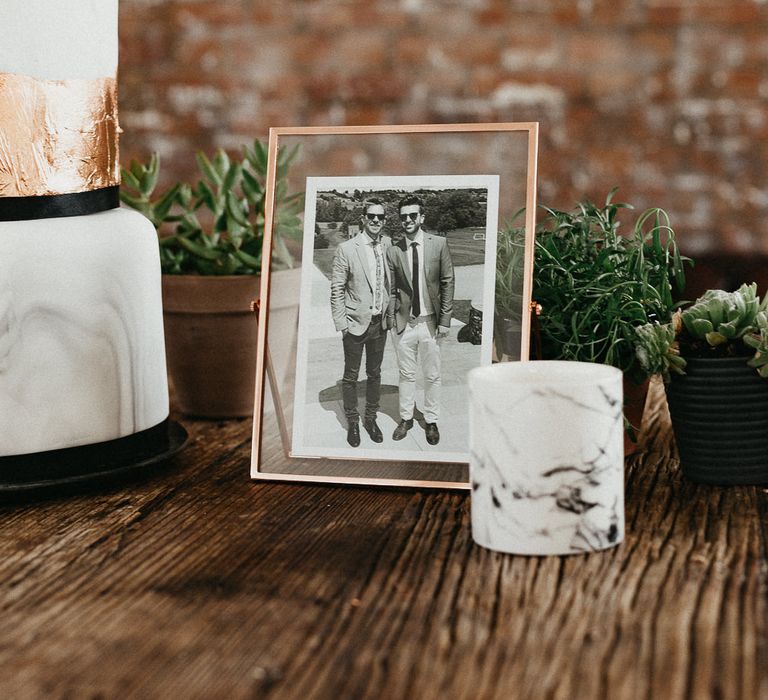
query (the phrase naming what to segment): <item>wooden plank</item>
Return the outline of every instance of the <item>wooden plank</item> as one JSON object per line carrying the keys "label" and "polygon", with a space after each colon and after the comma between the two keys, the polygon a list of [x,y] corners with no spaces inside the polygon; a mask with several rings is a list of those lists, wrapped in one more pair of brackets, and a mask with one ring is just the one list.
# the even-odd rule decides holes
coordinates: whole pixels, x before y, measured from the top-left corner
{"label": "wooden plank", "polygon": [[766,633],[766,556],[768,500],[765,489],[701,487],[685,481],[679,473],[661,387],[654,387],[646,417],[645,448],[627,462],[627,539],[619,548],[597,554],[547,558],[515,557],[490,552],[472,544],[467,493],[249,482],[250,421],[186,422],[194,439],[172,468],[154,479],[107,492],[0,509],[0,696],[19,698],[83,697],[476,698],[606,697],[627,698],[768,697],[768,641]]}

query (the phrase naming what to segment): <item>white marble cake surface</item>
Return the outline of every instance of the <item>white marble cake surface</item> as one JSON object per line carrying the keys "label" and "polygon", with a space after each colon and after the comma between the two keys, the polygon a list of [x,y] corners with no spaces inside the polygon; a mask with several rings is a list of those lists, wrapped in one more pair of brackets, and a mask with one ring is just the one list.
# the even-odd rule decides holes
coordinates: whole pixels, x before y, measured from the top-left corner
{"label": "white marble cake surface", "polygon": [[157,425],[169,415],[163,330],[160,273],[156,234],[150,222],[133,210],[117,209],[88,216],[0,223],[0,456],[31,453],[112,440]]}
{"label": "white marble cake surface", "polygon": [[494,550],[529,555],[565,554],[604,549],[622,542],[624,534],[622,373],[614,368],[586,363],[560,362],[507,363],[474,370],[470,373],[470,475],[472,491],[471,513],[473,536],[477,543]]}
{"label": "white marble cake surface", "polygon": [[118,0],[7,0],[1,0],[0,5],[0,26],[2,33],[0,44],[0,72],[28,76],[42,80],[61,80],[107,78],[116,76],[118,59]]}

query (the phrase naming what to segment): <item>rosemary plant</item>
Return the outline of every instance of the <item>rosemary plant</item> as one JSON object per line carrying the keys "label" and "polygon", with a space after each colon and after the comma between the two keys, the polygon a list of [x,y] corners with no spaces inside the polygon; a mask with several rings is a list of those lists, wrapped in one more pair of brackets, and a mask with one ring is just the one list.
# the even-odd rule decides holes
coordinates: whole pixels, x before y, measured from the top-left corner
{"label": "rosemary plant", "polygon": [[620,235],[617,215],[622,210],[632,209],[631,205],[612,202],[617,189],[612,189],[601,207],[585,200],[570,213],[543,206],[548,215],[536,235],[534,275],[534,298],[542,307],[540,326],[543,358],[596,362],[617,367],[636,383],[641,383],[650,373],[640,365],[636,352],[637,328],[651,321],[665,322],[670,320],[675,307],[673,293],[684,290],[684,263],[689,260],[680,254],[668,216],[664,210],[657,208],[646,209],[636,218],[631,234],[626,237]]}
{"label": "rosemary plant", "polygon": [[[520,320],[522,313],[523,282],[525,255],[525,227],[518,227],[510,223],[499,231],[497,245],[495,291],[495,312],[500,317]],[[517,213],[512,221],[518,217]]]}

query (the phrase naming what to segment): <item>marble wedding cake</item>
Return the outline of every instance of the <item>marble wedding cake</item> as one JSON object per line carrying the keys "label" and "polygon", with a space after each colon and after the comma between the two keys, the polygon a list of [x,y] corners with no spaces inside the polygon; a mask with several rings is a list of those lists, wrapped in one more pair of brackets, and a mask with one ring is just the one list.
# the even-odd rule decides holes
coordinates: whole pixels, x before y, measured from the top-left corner
{"label": "marble wedding cake", "polygon": [[118,132],[116,91],[118,0],[1,0],[0,19],[4,39],[0,43],[0,458],[114,441],[160,426],[169,416],[162,315],[159,259],[154,226],[135,211],[119,208]]}

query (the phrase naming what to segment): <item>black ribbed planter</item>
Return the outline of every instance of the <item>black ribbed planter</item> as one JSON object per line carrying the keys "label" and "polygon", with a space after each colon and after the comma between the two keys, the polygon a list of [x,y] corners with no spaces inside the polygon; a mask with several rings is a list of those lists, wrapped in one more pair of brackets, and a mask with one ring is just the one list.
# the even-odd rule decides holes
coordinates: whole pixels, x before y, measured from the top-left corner
{"label": "black ribbed planter", "polygon": [[696,358],[687,360],[686,376],[674,375],[667,389],[667,397],[682,470],[685,476],[696,482],[723,485],[768,484],[768,380],[760,378],[755,369],[746,366],[747,357],[732,358]]}

